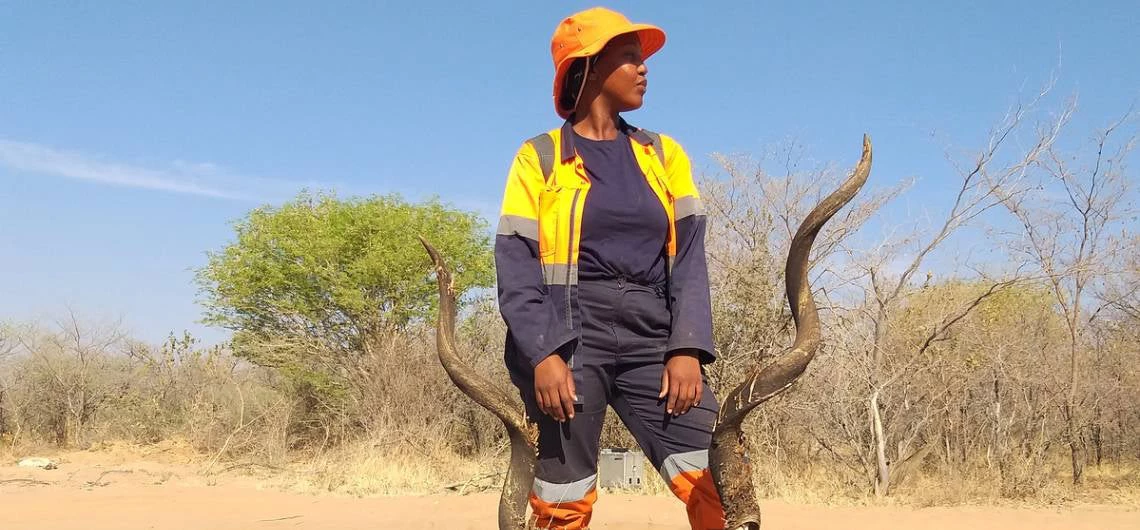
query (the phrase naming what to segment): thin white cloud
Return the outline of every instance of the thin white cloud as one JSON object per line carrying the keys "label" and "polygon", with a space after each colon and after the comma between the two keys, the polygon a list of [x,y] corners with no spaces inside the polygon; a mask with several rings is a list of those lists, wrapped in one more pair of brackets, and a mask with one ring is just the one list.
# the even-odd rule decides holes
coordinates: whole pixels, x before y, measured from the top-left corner
{"label": "thin white cloud", "polygon": [[[284,187],[298,189],[300,185],[254,177],[244,177],[232,174],[213,164],[176,161],[165,168],[149,168],[106,160],[101,157],[25,142],[19,142],[0,139],[0,165],[16,171],[56,176],[120,186],[232,200],[262,200],[264,195],[278,195]],[[259,193],[246,193],[211,185],[209,181],[223,181],[232,184],[237,183],[243,187],[276,188],[271,190],[261,189]]]}

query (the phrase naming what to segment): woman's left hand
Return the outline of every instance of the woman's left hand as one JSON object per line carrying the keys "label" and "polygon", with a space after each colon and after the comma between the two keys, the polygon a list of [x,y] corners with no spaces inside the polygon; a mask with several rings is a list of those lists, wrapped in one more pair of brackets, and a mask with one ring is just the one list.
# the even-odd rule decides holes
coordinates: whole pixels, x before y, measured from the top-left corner
{"label": "woman's left hand", "polygon": [[703,390],[699,359],[696,350],[684,350],[673,353],[666,362],[662,380],[662,386],[658,399],[668,396],[666,407],[667,413],[677,416],[684,414],[692,407],[699,405]]}

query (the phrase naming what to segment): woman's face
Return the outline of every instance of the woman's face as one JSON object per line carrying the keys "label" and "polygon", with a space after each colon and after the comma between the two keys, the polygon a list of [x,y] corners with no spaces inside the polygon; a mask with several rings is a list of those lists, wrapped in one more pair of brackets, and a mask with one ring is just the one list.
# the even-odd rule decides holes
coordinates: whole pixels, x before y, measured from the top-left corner
{"label": "woman's face", "polygon": [[647,68],[643,60],[641,44],[636,34],[626,34],[615,38],[600,52],[596,64],[590,69],[596,76],[590,81],[594,83],[601,82],[600,95],[611,101],[619,113],[641,108],[647,88]]}

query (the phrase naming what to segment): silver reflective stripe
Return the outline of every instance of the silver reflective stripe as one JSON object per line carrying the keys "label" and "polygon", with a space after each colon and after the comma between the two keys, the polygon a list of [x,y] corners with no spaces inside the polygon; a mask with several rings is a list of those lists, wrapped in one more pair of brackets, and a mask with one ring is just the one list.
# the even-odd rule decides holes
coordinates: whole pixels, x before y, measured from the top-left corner
{"label": "silver reflective stripe", "polygon": [[693,196],[686,196],[675,199],[675,219],[678,220],[693,215],[704,215],[703,205],[699,197]]}
{"label": "silver reflective stripe", "polygon": [[666,269],[667,274],[671,274],[672,273],[673,265],[674,267],[675,256],[668,256],[667,259],[667,271]]}
{"label": "silver reflective stripe", "polygon": [[670,481],[682,472],[699,471],[708,468],[708,450],[699,450],[690,452],[674,454],[667,457],[662,464],[660,471],[661,475],[667,480]]}
{"label": "silver reflective stripe", "polygon": [[528,141],[534,148],[538,156],[541,170],[544,176],[544,180],[548,182],[552,173],[554,164],[554,147],[553,140],[547,132],[536,136],[528,140]]}
{"label": "silver reflective stripe", "polygon": [[578,282],[578,265],[556,264],[543,264],[544,281],[548,285],[576,285]]}
{"label": "silver reflective stripe", "polygon": [[532,491],[536,497],[545,502],[553,504],[557,503],[578,501],[584,499],[589,492],[595,488],[597,475],[596,474],[580,480],[566,484],[561,484],[544,481],[536,478],[533,484]]}
{"label": "silver reflective stripe", "polygon": [[516,234],[529,239],[538,241],[538,221],[533,219],[528,219],[524,217],[512,215],[502,215],[499,220],[497,231],[497,235],[512,235]]}
{"label": "silver reflective stripe", "polygon": [[642,130],[650,139],[654,149],[663,167],[665,163],[665,158],[663,144],[659,133],[643,129]]}

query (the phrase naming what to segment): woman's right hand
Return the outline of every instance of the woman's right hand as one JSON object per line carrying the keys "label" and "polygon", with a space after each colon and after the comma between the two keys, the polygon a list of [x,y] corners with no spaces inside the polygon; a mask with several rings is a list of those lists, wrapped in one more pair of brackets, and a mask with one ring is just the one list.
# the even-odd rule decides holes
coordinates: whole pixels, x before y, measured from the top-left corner
{"label": "woman's right hand", "polygon": [[572,373],[563,359],[557,354],[552,354],[535,366],[535,395],[540,410],[561,423],[574,417],[575,388]]}

